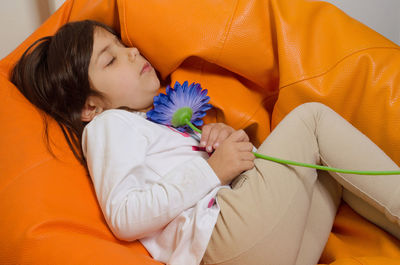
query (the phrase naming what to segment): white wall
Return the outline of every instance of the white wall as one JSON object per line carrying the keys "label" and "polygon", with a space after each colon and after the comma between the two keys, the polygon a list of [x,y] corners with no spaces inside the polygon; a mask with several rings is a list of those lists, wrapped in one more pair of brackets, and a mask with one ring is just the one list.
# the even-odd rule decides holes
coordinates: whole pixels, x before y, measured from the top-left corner
{"label": "white wall", "polygon": [[354,18],[358,20],[381,34],[387,38],[400,45],[400,0],[323,0],[332,3]]}
{"label": "white wall", "polygon": [[0,59],[7,55],[32,33],[36,29],[53,13],[66,1],[64,0],[0,0],[0,34],[1,38],[0,43]]}
{"label": "white wall", "polygon": [[[66,1],[64,0],[0,0],[0,34],[1,38],[0,45],[0,60],[14,49],[40,25],[59,7]],[[334,4],[353,17],[377,31],[394,42],[400,45],[400,0],[324,0]]]}

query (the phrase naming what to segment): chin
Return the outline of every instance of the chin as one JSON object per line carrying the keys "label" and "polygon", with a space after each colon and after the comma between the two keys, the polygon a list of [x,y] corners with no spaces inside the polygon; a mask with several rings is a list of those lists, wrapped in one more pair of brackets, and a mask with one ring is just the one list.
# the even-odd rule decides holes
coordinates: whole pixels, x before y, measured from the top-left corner
{"label": "chin", "polygon": [[159,91],[160,87],[160,82],[158,78],[156,77],[154,81],[154,91],[157,92]]}

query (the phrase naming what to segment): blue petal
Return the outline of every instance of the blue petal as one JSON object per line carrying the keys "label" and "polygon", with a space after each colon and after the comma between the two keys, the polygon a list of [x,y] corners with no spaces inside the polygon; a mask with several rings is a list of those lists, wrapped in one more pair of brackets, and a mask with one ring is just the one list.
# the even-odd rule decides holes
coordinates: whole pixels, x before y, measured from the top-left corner
{"label": "blue petal", "polygon": [[179,130],[181,132],[186,132],[186,127],[179,127],[175,129]]}
{"label": "blue petal", "polygon": [[212,108],[212,105],[210,104],[206,104],[200,107],[202,108],[199,108],[199,111],[206,111]]}
{"label": "blue petal", "polygon": [[161,104],[168,104],[169,100],[169,97],[168,96],[164,94],[160,94],[159,101]]}
{"label": "blue petal", "polygon": [[154,112],[154,109],[151,110],[147,112],[146,113],[147,118],[150,118]]}
{"label": "blue petal", "polygon": [[210,97],[209,96],[205,96],[201,98],[201,102],[203,103],[207,103],[210,99]]}
{"label": "blue petal", "polygon": [[192,122],[195,126],[199,126],[203,125],[203,120],[197,119]]}
{"label": "blue petal", "polygon": [[174,85],[174,90],[176,90],[181,87],[181,85],[177,80]]}
{"label": "blue petal", "polygon": [[168,85],[167,84],[166,90],[166,94],[169,95],[170,93],[171,87]]}
{"label": "blue petal", "polygon": [[194,115],[192,116],[195,116],[197,118],[203,118],[206,114],[206,112],[200,111],[202,112],[198,112]]}
{"label": "blue petal", "polygon": [[153,102],[156,103],[160,102],[159,101],[160,95],[162,94],[160,94],[158,95],[153,98]]}
{"label": "blue petal", "polygon": [[185,91],[188,87],[188,81],[185,81],[182,85],[183,91]]}
{"label": "blue petal", "polygon": [[[207,89],[203,90],[200,84],[194,82],[189,85],[188,81],[183,82],[182,86],[177,80],[172,88],[169,84],[166,88],[166,94],[161,93],[153,99],[154,108],[147,112],[148,119],[163,124],[170,125],[174,114],[180,107],[190,107],[193,113],[191,122],[197,126],[201,126],[204,122],[200,119],[206,115],[206,111],[213,107],[208,103],[210,99],[207,95]],[[192,130],[187,125],[177,129],[181,131]]]}

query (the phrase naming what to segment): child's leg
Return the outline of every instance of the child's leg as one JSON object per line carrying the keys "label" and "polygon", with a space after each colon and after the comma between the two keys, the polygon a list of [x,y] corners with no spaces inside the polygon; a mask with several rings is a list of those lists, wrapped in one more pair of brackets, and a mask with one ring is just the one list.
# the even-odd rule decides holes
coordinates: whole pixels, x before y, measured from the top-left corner
{"label": "child's leg", "polygon": [[296,260],[296,264],[317,264],[320,257],[324,249],[332,228],[337,211],[341,201],[342,190],[342,186],[336,182],[328,172],[318,170],[318,179],[314,187],[312,199],[303,237],[298,255]]}
{"label": "child's leg", "polygon": [[[310,208],[317,204],[311,201],[317,186],[317,174],[315,169],[285,165],[265,160],[256,159],[255,168],[243,174],[234,184],[233,190],[221,190],[218,195],[221,212],[203,260],[204,264],[294,264],[312,258],[317,261],[321,250],[302,246],[312,241],[308,239],[309,218],[317,220],[314,213],[309,216]],[[380,149],[364,135],[339,115],[325,105],[318,103],[307,103],[298,107],[288,114],[272,132],[259,149],[259,153],[291,160],[314,164],[322,163],[332,167],[360,170],[398,170],[397,165]],[[399,191],[400,181],[399,176],[371,176],[329,173],[342,185],[362,198],[394,220],[400,208],[395,199]],[[327,228],[322,221],[321,230],[326,232],[317,239],[320,243],[328,236],[332,222],[326,222]],[[330,212],[337,212],[330,202],[317,207],[331,207]]]}
{"label": "child's leg", "polygon": [[[400,226],[393,222],[388,219],[383,212],[380,211],[375,208],[353,193],[350,192],[344,188],[343,193],[343,200],[354,210],[362,216],[369,220],[393,235],[399,239],[400,239]],[[397,214],[400,210],[396,210]]]}

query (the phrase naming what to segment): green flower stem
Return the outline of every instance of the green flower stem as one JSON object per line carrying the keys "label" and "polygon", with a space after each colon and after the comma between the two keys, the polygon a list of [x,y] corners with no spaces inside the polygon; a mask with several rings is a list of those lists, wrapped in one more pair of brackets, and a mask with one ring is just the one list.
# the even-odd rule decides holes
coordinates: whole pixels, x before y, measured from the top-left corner
{"label": "green flower stem", "polygon": [[272,157],[253,152],[253,153],[256,157],[280,163],[306,167],[314,168],[322,170],[332,171],[337,172],[350,174],[367,175],[393,175],[400,174],[400,171],[366,171],[346,170],[342,169],[323,166],[304,163],[287,160]]}
{"label": "green flower stem", "polygon": [[190,121],[191,120],[185,119],[185,122],[190,128],[199,133],[202,133],[202,131],[193,125]]}
{"label": "green flower stem", "polygon": [[[368,175],[395,175],[400,174],[400,171],[366,171],[348,170],[342,169],[323,166],[304,163],[287,160],[277,158],[253,152],[255,156],[255,157],[279,163],[312,168],[328,171],[332,171],[336,172],[349,174]],[[202,131],[195,127],[190,121],[186,119],[185,121],[187,125],[195,131],[201,133],[202,133]]]}

